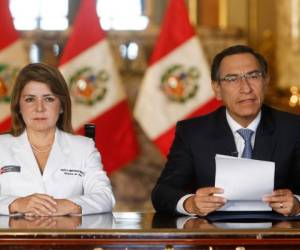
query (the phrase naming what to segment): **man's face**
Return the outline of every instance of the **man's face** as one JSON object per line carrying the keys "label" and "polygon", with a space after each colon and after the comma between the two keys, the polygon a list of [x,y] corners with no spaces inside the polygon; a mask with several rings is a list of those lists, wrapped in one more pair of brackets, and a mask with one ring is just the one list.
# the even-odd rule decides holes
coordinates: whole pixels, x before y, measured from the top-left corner
{"label": "man's face", "polygon": [[245,127],[253,120],[260,111],[264,98],[268,83],[268,77],[264,77],[261,73],[259,64],[254,56],[249,53],[244,53],[227,56],[221,61],[219,73],[219,77],[220,81],[213,81],[212,85],[217,99],[222,101],[226,107],[229,113],[233,118],[236,121],[241,125]]}

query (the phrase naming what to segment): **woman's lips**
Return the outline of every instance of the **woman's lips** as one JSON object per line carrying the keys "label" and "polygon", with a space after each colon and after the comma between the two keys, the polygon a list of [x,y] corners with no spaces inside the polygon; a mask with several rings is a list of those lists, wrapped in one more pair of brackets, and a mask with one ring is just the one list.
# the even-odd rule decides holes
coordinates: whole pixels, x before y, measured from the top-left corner
{"label": "woman's lips", "polygon": [[48,119],[43,117],[39,117],[37,118],[32,119],[35,120],[39,120],[37,121],[41,120],[45,120]]}

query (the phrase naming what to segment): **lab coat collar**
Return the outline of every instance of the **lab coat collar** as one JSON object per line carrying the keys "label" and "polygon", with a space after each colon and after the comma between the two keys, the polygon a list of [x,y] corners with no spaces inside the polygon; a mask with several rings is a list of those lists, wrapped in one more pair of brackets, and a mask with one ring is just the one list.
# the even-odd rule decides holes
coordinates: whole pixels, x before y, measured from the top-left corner
{"label": "lab coat collar", "polygon": [[56,129],[54,142],[44,171],[43,176],[45,178],[50,175],[59,168],[63,168],[67,159],[70,152],[70,146],[67,139],[66,134],[62,131],[58,129]]}
{"label": "lab coat collar", "polygon": [[[61,167],[65,160],[67,159],[70,152],[70,147],[66,135],[62,130],[56,129],[54,142],[48,158],[46,166],[43,175],[44,179],[45,178],[58,168]],[[33,152],[27,137],[27,131],[25,130],[20,136],[16,137],[14,142],[12,148],[15,153],[15,157],[22,165],[27,166],[31,169],[34,174],[41,176],[39,168]]]}
{"label": "lab coat collar", "polygon": [[22,169],[26,168],[26,169],[32,172],[32,176],[35,178],[41,178],[41,174],[36,160],[28,139],[26,130],[24,130],[24,131],[20,136],[14,137],[14,141],[12,144],[12,149],[14,153],[14,157],[20,166],[21,166],[21,171],[25,171],[23,170]]}

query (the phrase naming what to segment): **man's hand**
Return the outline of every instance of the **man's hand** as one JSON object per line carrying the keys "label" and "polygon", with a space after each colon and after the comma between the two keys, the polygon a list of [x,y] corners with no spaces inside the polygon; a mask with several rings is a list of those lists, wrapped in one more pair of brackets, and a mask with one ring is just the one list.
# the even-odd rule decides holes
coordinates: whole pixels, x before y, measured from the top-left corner
{"label": "man's hand", "polygon": [[184,208],[188,213],[195,214],[202,216],[205,216],[210,213],[218,209],[223,206],[226,202],[226,199],[223,197],[213,195],[216,194],[221,194],[223,193],[223,189],[215,187],[207,187],[205,188],[201,188],[196,191],[196,194],[188,198],[184,203]]}
{"label": "man's hand", "polygon": [[297,215],[300,211],[300,204],[298,200],[294,195],[289,189],[279,189],[274,191],[273,191],[271,195],[268,195],[263,198],[263,201],[268,203],[273,210],[277,212],[286,216],[290,216]]}
{"label": "man's hand", "polygon": [[21,213],[32,216],[50,216],[57,212],[57,203],[54,198],[48,195],[44,194],[33,194],[28,196],[15,199],[9,206],[9,209],[10,213]]}
{"label": "man's hand", "polygon": [[193,217],[186,221],[183,227],[185,229],[194,229],[202,230],[213,229],[217,227],[211,223],[210,223],[206,220],[202,218],[193,218]]}

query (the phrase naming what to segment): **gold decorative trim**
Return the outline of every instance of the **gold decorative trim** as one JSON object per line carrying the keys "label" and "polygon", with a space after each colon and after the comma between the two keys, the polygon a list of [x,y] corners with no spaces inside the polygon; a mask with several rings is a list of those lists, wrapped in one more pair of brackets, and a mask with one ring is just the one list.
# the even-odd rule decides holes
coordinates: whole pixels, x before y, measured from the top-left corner
{"label": "gold decorative trim", "polygon": [[258,44],[258,0],[248,0],[248,7],[249,5],[248,12],[248,30],[249,28],[248,37],[248,43],[252,46],[256,48]]}
{"label": "gold decorative trim", "polygon": [[197,26],[198,22],[198,0],[189,0],[188,3],[188,8],[190,23],[191,21],[192,25]]}
{"label": "gold decorative trim", "polygon": [[219,27],[222,28],[227,28],[228,26],[228,0],[219,0]]}

